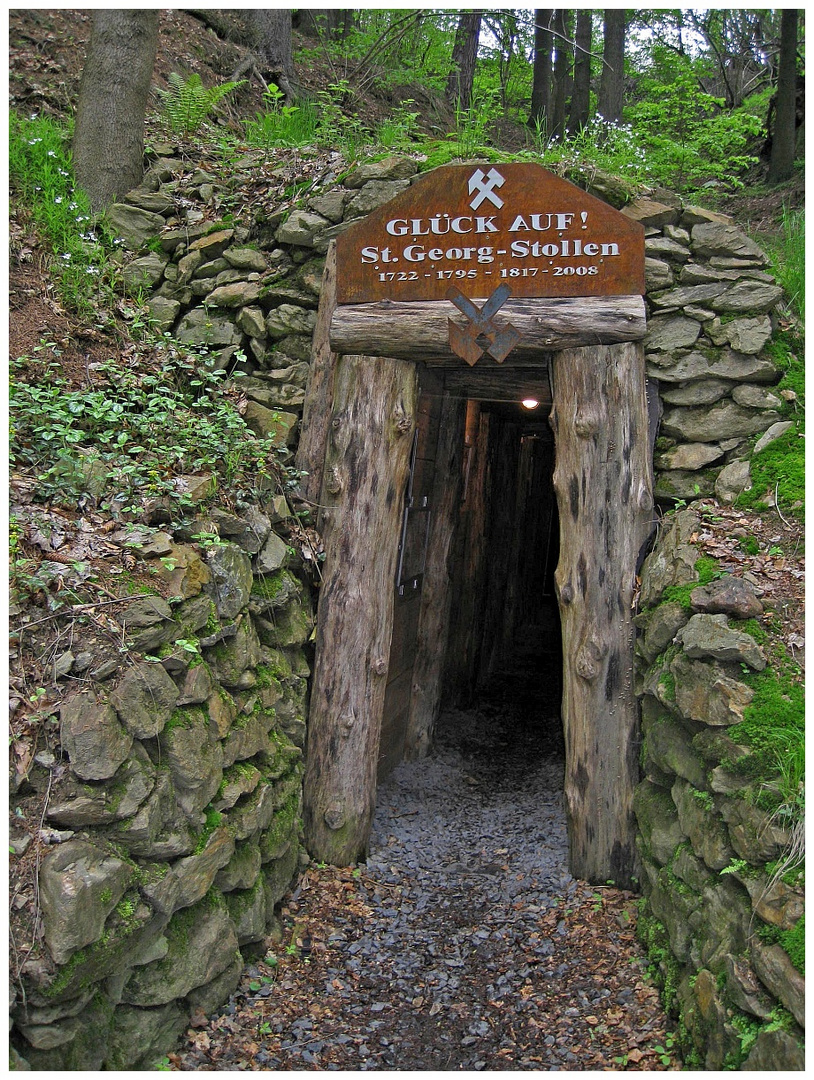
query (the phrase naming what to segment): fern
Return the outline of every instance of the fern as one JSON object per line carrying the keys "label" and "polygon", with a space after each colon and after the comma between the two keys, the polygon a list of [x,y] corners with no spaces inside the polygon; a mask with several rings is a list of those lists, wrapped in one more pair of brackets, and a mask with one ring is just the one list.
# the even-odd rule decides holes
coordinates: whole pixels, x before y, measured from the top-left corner
{"label": "fern", "polygon": [[202,84],[200,76],[195,72],[185,81],[176,71],[169,74],[169,89],[160,92],[163,102],[165,119],[173,133],[188,135],[195,134],[219,102],[246,81],[228,82],[206,89]]}

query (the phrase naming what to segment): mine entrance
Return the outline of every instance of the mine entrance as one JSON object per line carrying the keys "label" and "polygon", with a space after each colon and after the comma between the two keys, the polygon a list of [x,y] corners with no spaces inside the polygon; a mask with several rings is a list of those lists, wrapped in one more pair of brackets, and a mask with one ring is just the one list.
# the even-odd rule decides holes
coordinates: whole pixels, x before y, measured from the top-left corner
{"label": "mine entrance", "polygon": [[[644,236],[641,226],[538,167],[513,164],[496,169],[453,165],[429,175],[339,237],[326,262],[299,452],[325,548],[310,708],[304,796],[305,839],[313,856],[342,865],[366,857],[378,777],[401,759],[426,755],[443,700],[470,698],[509,661],[549,615],[555,534],[560,542],[553,582],[560,617],[566,801],[572,874],[589,881],[631,883],[636,863],[632,795],[638,774],[637,703],[632,683],[636,566],[653,521],[652,464],[645,371]],[[531,422],[517,410],[525,397],[545,406]],[[481,232],[480,246],[459,237]]]}

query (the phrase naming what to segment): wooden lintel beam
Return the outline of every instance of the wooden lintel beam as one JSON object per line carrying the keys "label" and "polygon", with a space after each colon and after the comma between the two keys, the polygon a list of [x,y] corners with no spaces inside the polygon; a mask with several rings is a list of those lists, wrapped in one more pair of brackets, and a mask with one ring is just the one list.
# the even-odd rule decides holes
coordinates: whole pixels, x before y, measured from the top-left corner
{"label": "wooden lintel beam", "polygon": [[[539,353],[569,348],[641,340],[646,334],[646,317],[643,297],[638,295],[603,297],[557,298],[509,298],[492,320],[498,328],[511,324],[522,336],[504,362],[504,367],[539,364]],[[381,355],[456,367],[465,362],[449,346],[449,319],[464,331],[470,325],[466,316],[450,301],[383,302],[337,306],[330,320],[330,347],[339,354]],[[475,300],[476,306],[482,307],[484,300]],[[494,363],[487,354],[484,362]]]}

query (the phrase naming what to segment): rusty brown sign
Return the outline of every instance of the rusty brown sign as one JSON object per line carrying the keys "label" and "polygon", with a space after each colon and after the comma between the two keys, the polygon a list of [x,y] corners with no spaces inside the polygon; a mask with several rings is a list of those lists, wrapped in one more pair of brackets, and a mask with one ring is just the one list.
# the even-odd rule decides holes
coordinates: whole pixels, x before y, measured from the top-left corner
{"label": "rusty brown sign", "polygon": [[513,297],[564,297],[644,294],[644,228],[600,200],[533,163],[484,164],[446,166],[432,171],[337,238],[337,303],[342,304],[365,303],[387,299],[402,301],[443,300],[452,284],[471,298],[488,299],[501,284],[509,284]]}

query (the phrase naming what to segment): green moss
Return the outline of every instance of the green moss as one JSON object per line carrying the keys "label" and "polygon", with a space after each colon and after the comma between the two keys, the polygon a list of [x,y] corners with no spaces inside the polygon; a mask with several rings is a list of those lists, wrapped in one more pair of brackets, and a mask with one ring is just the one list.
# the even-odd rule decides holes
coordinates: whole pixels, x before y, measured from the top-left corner
{"label": "green moss", "polygon": [[768,640],[768,634],[755,618],[745,620],[730,619],[729,624],[732,629],[746,633],[753,637],[757,644],[762,645],[766,644]]}
{"label": "green moss", "polygon": [[739,772],[768,782],[777,778],[778,763],[782,758],[799,751],[804,745],[805,719],[804,687],[793,680],[789,673],[767,668],[762,672],[745,675],[744,680],[753,690],[753,699],[744,711],[744,721],[730,728],[727,733],[735,742],[749,747],[753,752],[739,764]]}
{"label": "green moss", "polygon": [[739,545],[746,554],[753,556],[758,554],[760,550],[760,545],[758,540],[754,536],[750,535],[739,540]]}
{"label": "green moss", "polygon": [[692,606],[690,598],[693,590],[698,587],[706,585],[721,575],[720,565],[717,559],[709,556],[699,556],[695,563],[695,571],[697,575],[697,580],[683,585],[670,586],[664,590],[662,602],[671,602],[678,603],[685,611],[692,611]]}
{"label": "green moss", "polygon": [[788,930],[783,930],[779,927],[767,924],[761,925],[758,931],[758,936],[767,945],[780,945],[786,952],[794,967],[801,975],[805,976],[805,918],[804,913],[794,927]]}
{"label": "green moss", "polygon": [[202,710],[195,708],[176,708],[165,725],[162,731],[162,735],[168,735],[175,729],[180,727],[187,728],[191,728],[194,723],[194,713]]}
{"label": "green moss", "polygon": [[649,970],[651,977],[661,991],[662,1001],[665,1011],[670,1012],[675,1007],[681,973],[681,967],[670,949],[668,932],[662,923],[650,912],[649,904],[641,905],[637,923],[636,935],[646,949],[650,963]]}
{"label": "green moss", "polygon": [[659,679],[659,683],[664,689],[664,697],[666,701],[675,702],[676,698],[676,686],[675,677],[671,671],[664,671]]}
{"label": "green moss", "polygon": [[223,822],[223,816],[220,812],[215,810],[210,806],[206,812],[204,826],[192,854],[196,855],[202,853],[211,835]]}

